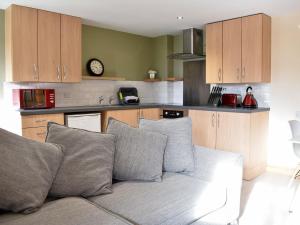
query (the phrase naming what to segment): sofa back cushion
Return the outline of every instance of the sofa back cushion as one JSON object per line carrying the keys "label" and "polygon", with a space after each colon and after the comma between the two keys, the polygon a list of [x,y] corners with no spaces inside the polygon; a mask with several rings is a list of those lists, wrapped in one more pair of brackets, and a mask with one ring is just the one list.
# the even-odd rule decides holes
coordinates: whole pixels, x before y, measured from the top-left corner
{"label": "sofa back cushion", "polygon": [[36,211],[43,203],[46,198],[55,176],[57,172],[63,157],[63,154],[60,146],[48,143],[42,143],[30,140],[1,129],[0,130],[0,209],[10,211],[17,212],[30,213]]}
{"label": "sofa back cushion", "polygon": [[65,126],[53,123],[48,123],[48,133],[46,138],[46,142],[56,143],[64,146],[64,158],[61,166],[57,174],[50,191],[50,196],[58,197],[77,196],[87,197],[107,193],[111,193],[113,162],[115,147],[115,137],[110,134],[104,134],[73,128],[65,127]]}
{"label": "sofa back cushion", "polygon": [[167,141],[167,136],[161,134],[156,132],[152,132],[137,128],[133,128],[126,124],[117,120],[110,118],[108,123],[107,132],[116,135],[116,148],[114,164],[114,178],[118,180],[131,180],[154,181],[161,181],[162,172],[163,156]]}
{"label": "sofa back cushion", "polygon": [[183,117],[185,118],[173,119],[164,119],[156,121],[152,120],[141,119],[139,126],[144,129],[151,131],[158,132],[168,136],[167,146],[165,151],[163,169],[164,167],[164,171],[171,172],[180,172],[193,171],[194,167],[193,149],[192,140],[192,123],[190,117]]}

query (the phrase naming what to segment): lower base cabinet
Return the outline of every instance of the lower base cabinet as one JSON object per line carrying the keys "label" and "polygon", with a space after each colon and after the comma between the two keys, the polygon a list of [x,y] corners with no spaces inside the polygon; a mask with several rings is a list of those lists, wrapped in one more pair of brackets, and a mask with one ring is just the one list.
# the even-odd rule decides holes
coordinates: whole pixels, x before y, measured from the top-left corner
{"label": "lower base cabinet", "polygon": [[102,131],[105,132],[107,127],[108,121],[110,117],[123,122],[133,127],[138,127],[139,125],[139,119],[143,118],[144,119],[155,120],[159,120],[160,118],[160,111],[162,111],[158,108],[148,108],[146,109],[136,109],[118,110],[108,111],[102,112]]}
{"label": "lower base cabinet", "polygon": [[64,114],[44,114],[42,115],[33,115],[23,116],[21,117],[22,123],[22,136],[26,138],[42,142],[45,142],[45,140],[47,133],[47,125],[49,121],[64,125]]}
{"label": "lower base cabinet", "polygon": [[189,110],[189,115],[192,119],[193,133],[193,143],[200,146],[227,151],[236,152],[242,154],[244,159],[244,174],[243,176],[245,180],[250,180],[264,172],[266,168],[267,154],[268,123],[269,117],[269,112],[240,113],[220,112],[193,110]]}

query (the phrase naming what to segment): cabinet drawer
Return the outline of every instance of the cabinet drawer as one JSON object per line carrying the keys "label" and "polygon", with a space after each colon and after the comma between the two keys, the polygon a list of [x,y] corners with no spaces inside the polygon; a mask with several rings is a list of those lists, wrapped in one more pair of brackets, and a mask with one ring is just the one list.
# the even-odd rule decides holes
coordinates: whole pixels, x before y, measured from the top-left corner
{"label": "cabinet drawer", "polygon": [[47,133],[47,127],[38,127],[34,128],[28,128],[22,129],[22,136],[26,138],[41,142],[45,142],[45,140]]}
{"label": "cabinet drawer", "polygon": [[22,129],[27,128],[42,127],[46,127],[48,122],[51,121],[60,124],[64,124],[64,114],[46,114],[42,115],[34,115],[22,116]]}

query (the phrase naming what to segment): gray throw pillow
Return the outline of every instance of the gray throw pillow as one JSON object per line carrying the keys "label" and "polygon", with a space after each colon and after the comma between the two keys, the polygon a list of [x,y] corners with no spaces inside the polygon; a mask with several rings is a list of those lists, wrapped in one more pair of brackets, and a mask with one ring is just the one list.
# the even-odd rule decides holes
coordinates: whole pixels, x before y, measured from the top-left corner
{"label": "gray throw pillow", "polygon": [[126,124],[117,120],[110,118],[108,123],[107,132],[116,135],[116,148],[113,173],[116,180],[131,180],[154,181],[161,181],[162,172],[163,156],[167,141],[167,136],[158,133],[137,128],[133,128]]}
{"label": "gray throw pillow", "polygon": [[113,163],[115,147],[115,137],[110,134],[104,134],[73,128],[65,127],[65,126],[53,123],[48,123],[48,131],[46,139],[46,142],[55,143],[64,146],[64,158],[61,166],[52,185],[49,195],[55,197],[77,196],[88,197],[102,194],[111,193],[112,179]]}
{"label": "gray throw pillow", "polygon": [[167,146],[165,151],[163,169],[164,167],[164,171],[171,172],[182,172],[193,171],[194,169],[193,144],[192,146],[192,123],[190,117],[183,117],[185,118],[171,119],[164,119],[156,121],[150,120],[141,119],[140,122],[139,127],[150,131],[159,132],[168,136]]}
{"label": "gray throw pillow", "polygon": [[57,172],[63,157],[61,147],[54,144],[42,143],[27,139],[4,130],[0,128],[0,211],[3,210],[17,212],[30,213],[36,211],[43,203],[47,196],[48,192],[51,187],[54,178]]}

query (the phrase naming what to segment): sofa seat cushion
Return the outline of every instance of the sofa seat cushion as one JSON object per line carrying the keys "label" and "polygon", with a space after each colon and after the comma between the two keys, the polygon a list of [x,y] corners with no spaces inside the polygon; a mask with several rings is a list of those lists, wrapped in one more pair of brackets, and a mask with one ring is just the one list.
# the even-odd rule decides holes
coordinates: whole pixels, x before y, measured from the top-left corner
{"label": "sofa seat cushion", "polygon": [[88,201],[84,199],[75,197],[69,197],[58,200],[52,201],[45,204],[43,206],[40,210],[34,213],[27,215],[22,214],[10,213],[0,215],[0,224],[3,225],[127,225],[131,223],[120,217],[111,213],[100,207],[95,205]]}
{"label": "sofa seat cushion", "polygon": [[164,173],[163,178],[161,183],[155,182],[151,183],[147,182],[134,182],[132,181],[120,182],[113,185],[113,194],[93,197],[89,198],[89,200],[102,207],[119,215],[135,224],[144,225],[164,225],[189,224],[212,212],[224,206],[226,202],[226,189],[220,186],[216,186],[212,184],[186,175],[173,173]]}

